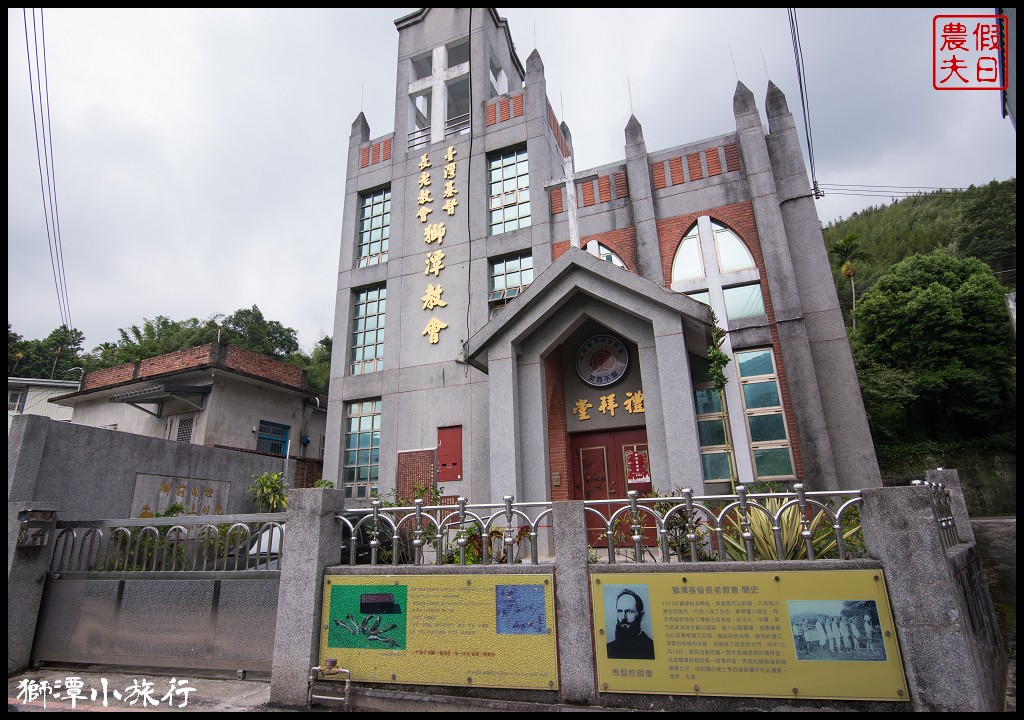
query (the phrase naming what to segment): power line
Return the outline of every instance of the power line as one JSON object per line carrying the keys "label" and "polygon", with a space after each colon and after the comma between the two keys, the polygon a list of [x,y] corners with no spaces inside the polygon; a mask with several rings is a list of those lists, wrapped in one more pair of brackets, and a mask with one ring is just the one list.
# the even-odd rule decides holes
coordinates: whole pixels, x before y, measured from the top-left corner
{"label": "power line", "polygon": [[46,117],[46,133],[45,138],[48,142],[49,151],[48,155],[51,175],[52,194],[51,205],[54,217],[55,236],[57,252],[57,259],[69,329],[73,328],[73,323],[67,286],[59,218],[59,210],[57,198],[56,173],[53,155],[52,123],[50,112],[48,68],[46,60],[45,24],[43,16],[43,9],[40,7],[40,27],[43,52],[43,76],[45,81]]}
{"label": "power line", "polygon": [[[33,25],[32,40],[30,44],[26,10],[22,9],[30,92],[32,99],[32,111],[41,196],[53,278],[57,294],[61,323],[69,329],[73,327],[71,316],[59,229],[59,215],[57,211],[55,174],[53,161],[48,94],[48,76],[45,69],[45,32],[42,28],[37,33],[35,10],[33,8]],[[33,82],[33,68],[32,53],[33,47],[35,52],[35,82]],[[40,9],[40,26],[43,22],[43,10]],[[43,69],[42,79],[40,75],[40,65]],[[40,59],[40,46],[42,46],[42,59]],[[46,83],[45,91],[43,85],[44,79]]]}
{"label": "power line", "polygon": [[808,158],[811,175],[813,192],[816,199],[823,196],[817,182],[814,158],[809,106],[809,97],[807,91],[803,57],[795,8],[787,9],[793,46],[804,124],[808,150]]}
{"label": "power line", "polygon": [[839,184],[821,183],[817,186],[821,189],[821,196],[827,195],[831,196],[886,197],[894,200],[916,197],[964,197],[964,194],[970,192],[972,188],[968,187],[905,186],[856,184]]}

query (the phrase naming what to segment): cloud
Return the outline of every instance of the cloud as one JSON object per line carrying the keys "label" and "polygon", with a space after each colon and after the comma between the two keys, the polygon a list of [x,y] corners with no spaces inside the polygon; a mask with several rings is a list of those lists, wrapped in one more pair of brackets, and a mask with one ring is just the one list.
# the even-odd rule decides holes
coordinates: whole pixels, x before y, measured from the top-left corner
{"label": "cloud", "polygon": [[[86,334],[87,348],[117,338],[117,330],[162,314],[181,321],[258,305],[267,317],[297,330],[306,351],[333,326],[349,135],[354,118],[363,111],[375,138],[393,132],[398,34],[393,22],[414,8],[354,9],[45,10],[47,72],[62,248],[73,323]],[[733,131],[732,97],[739,79],[752,90],[762,111],[769,76],[786,94],[802,135],[801,106],[788,19],[784,9],[511,9],[497,9],[507,20],[521,61],[539,48],[552,110],[571,127],[578,170],[624,160],[624,128],[632,113],[642,123],[649,153]],[[1015,131],[999,114],[997,93],[938,92],[931,89],[931,10],[799,10],[818,179],[827,183],[962,186],[1015,176]],[[25,338],[45,337],[60,321],[37,169],[22,10],[8,9],[8,320]],[[817,202],[822,221],[844,216],[882,199],[833,194]]]}

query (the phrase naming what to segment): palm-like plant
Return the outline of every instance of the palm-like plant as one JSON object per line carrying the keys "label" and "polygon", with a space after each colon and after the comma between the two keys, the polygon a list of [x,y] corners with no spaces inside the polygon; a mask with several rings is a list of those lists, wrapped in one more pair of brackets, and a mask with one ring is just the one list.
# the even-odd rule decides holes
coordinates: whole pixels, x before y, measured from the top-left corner
{"label": "palm-like plant", "polygon": [[856,263],[869,261],[872,255],[860,245],[857,234],[849,233],[842,238],[833,243],[829,250],[836,268],[839,272],[850,280],[852,297],[851,318],[853,330],[857,330],[854,314],[856,299],[855,277],[857,272]]}

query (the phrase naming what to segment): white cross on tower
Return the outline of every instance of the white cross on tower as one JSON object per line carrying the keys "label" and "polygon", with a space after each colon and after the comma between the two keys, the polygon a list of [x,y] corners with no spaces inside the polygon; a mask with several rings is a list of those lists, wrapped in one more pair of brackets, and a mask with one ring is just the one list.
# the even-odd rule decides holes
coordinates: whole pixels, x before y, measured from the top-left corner
{"label": "white cross on tower", "polygon": [[576,194],[576,181],[592,180],[598,176],[597,172],[591,171],[579,173],[574,173],[574,159],[571,155],[563,158],[563,177],[556,179],[545,184],[546,189],[556,188],[565,185],[567,194],[567,206],[570,241],[571,247],[580,248],[580,241]]}
{"label": "white cross on tower", "polygon": [[468,60],[452,67],[447,67],[448,48],[444,45],[433,49],[431,60],[431,75],[416,80],[408,84],[408,95],[412,97],[430,88],[431,99],[430,112],[430,143],[443,141],[445,137],[445,126],[447,103],[447,85],[451,80],[468,74],[470,70],[470,64]]}

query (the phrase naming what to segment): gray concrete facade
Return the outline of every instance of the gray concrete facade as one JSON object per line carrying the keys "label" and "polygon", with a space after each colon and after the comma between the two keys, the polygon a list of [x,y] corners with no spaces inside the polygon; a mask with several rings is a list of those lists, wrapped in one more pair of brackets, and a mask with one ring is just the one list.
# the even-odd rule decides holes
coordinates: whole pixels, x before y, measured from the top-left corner
{"label": "gray concrete facade", "polygon": [[[780,478],[820,489],[877,487],[881,480],[795,126],[781,90],[769,82],[766,129],[752,93],[740,82],[734,100],[735,127],[715,137],[654,152],[647,149],[640,120],[632,116],[624,129],[623,161],[586,171],[574,167],[570,128],[557,120],[547,97],[544,64],[535,49],[522,65],[512,44],[510,28],[494,9],[429,9],[395,20],[399,32],[394,133],[375,137],[362,114],[352,124],[347,161],[345,211],[341,233],[324,477],[342,480],[354,456],[345,452],[348,403],[381,399],[377,484],[382,495],[399,486],[399,454],[435,447],[441,427],[462,426],[465,472],[460,482],[445,482],[444,494],[465,496],[474,502],[498,501],[506,494],[529,500],[561,499],[565,490],[551,485],[554,458],[563,456],[574,434],[625,425],[630,419],[606,419],[583,426],[571,415],[570,397],[578,384],[567,362],[580,346],[579,328],[609,333],[628,344],[649,409],[633,424],[647,429],[652,473],[658,491],[687,486],[703,492],[702,456],[694,398],[692,358],[706,358],[712,320],[673,285],[669,270],[684,233],[702,216],[733,229],[758,266],[715,280],[723,285],[759,283],[766,309],[760,317],[731,319],[716,306],[717,323],[726,334],[728,449],[734,482],[752,482],[761,477],[734,353],[770,347],[776,364],[786,435],[780,447],[792,455],[792,472]],[[529,225],[492,232],[493,188],[488,163],[500,153],[525,149],[528,160]],[[354,293],[373,286],[387,289],[382,369],[353,375]],[[580,260],[595,287],[560,291],[535,289],[569,255],[591,255],[573,248],[574,234],[593,251],[600,242],[621,256],[629,271]],[[366,196],[387,189],[391,194],[388,254],[383,262],[360,257],[360,210]],[[522,252],[532,256],[533,285],[491,317],[491,264]],[[546,395],[553,386],[565,393],[565,431],[558,430]],[[652,290],[637,291],[637,279],[686,301],[664,313]],[[548,378],[551,353],[562,356],[563,376]],[[443,250],[443,270],[430,274],[429,253]],[[469,126],[451,126],[454,108],[467,111]],[[442,285],[444,305],[431,305],[425,293]],[[468,83],[468,105],[452,99],[462,82]],[[444,324],[433,343],[425,328],[434,319]],[[429,228],[444,223],[443,243]],[[444,210],[441,197],[456,199],[456,207]]]}
{"label": "gray concrete facade", "polygon": [[[132,517],[132,503],[138,481],[141,476],[158,476],[186,480],[208,480],[228,483],[230,488],[224,514],[254,512],[258,509],[244,493],[254,475],[283,470],[284,460],[263,455],[195,445],[55,421],[42,416],[23,415],[14,419],[8,442],[8,501],[61,503],[61,520],[117,518]],[[289,460],[289,476],[294,477],[296,460]]]}

